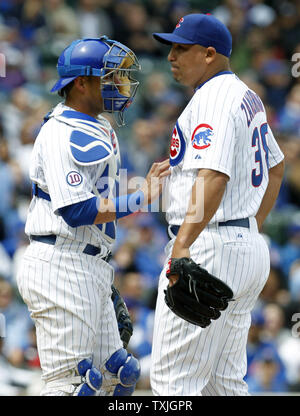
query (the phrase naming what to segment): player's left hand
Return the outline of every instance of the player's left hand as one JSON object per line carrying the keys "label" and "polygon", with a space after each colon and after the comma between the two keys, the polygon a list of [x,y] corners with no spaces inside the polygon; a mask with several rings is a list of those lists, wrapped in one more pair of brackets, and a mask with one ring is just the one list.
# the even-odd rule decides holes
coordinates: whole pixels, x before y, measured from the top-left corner
{"label": "player's left hand", "polygon": [[169,287],[170,287],[177,281],[179,276],[176,274],[169,274],[169,269],[170,263],[172,258],[181,258],[185,257],[186,258],[190,258],[190,252],[188,248],[183,248],[178,246],[175,241],[170,259],[168,263],[168,268],[166,272],[166,275],[168,275],[169,283]]}
{"label": "player's left hand", "polygon": [[196,263],[190,258],[171,258],[169,262],[169,268],[166,274],[168,278],[173,275],[178,275],[177,283],[168,286],[165,291],[165,301],[167,305],[176,315],[190,323],[204,328],[210,325],[212,321],[218,319],[221,315],[221,311],[223,311],[228,307],[228,303],[233,299],[233,293],[230,287],[224,282],[213,275]]}

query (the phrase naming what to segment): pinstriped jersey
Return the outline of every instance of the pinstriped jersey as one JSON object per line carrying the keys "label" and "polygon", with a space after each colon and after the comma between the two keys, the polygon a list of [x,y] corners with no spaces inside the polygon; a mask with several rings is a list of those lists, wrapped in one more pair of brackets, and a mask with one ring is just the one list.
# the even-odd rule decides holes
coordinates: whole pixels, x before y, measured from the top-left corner
{"label": "pinstriped jersey", "polygon": [[33,148],[30,171],[30,179],[43,191],[49,194],[51,201],[34,196],[30,204],[25,229],[27,235],[55,234],[82,243],[88,243],[97,246],[105,245],[110,250],[115,238],[115,222],[110,223],[75,227],[70,227],[59,214],[59,209],[66,206],[87,200],[95,196],[106,198],[114,198],[116,185],[119,180],[120,154],[116,135],[110,124],[104,117],[100,116],[96,119],[67,107],[62,104],[58,104],[42,127],[37,137]]}
{"label": "pinstriped jersey", "polygon": [[199,87],[177,121],[172,134],[170,149],[171,174],[166,181],[166,217],[169,224],[180,225],[185,218],[192,188],[200,168],[204,168],[219,171],[225,174],[229,177],[222,200],[210,223],[250,217],[256,215],[268,184],[268,170],[283,160],[283,155],[267,122],[264,106],[256,93],[251,90],[233,73],[226,71],[214,76]]}

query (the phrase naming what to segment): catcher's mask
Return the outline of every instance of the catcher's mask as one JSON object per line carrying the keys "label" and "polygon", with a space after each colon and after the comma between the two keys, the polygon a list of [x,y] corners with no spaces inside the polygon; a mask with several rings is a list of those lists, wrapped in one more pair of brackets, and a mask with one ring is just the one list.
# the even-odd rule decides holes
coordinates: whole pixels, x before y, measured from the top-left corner
{"label": "catcher's mask", "polygon": [[97,39],[82,39],[73,41],[62,53],[58,59],[57,70],[60,78],[52,88],[51,92],[59,91],[79,76],[97,76],[101,77],[101,92],[103,100],[104,111],[118,114],[117,125],[124,125],[124,111],[132,102],[136,92],[139,82],[133,78],[133,72],[141,69],[140,65],[136,56],[133,51],[122,44],[116,41],[108,39],[105,35]]}

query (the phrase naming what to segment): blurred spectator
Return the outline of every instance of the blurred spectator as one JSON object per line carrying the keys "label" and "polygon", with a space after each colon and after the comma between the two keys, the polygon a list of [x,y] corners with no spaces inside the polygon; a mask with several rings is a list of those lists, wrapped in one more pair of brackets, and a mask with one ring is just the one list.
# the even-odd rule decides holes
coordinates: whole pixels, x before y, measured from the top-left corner
{"label": "blurred spectator", "polygon": [[268,340],[276,344],[277,348],[290,337],[290,332],[285,326],[285,316],[283,307],[276,303],[269,303],[263,308],[263,313],[265,322],[264,327],[264,336],[265,340]]}
{"label": "blurred spectator", "polygon": [[28,342],[24,342],[23,347],[24,364],[23,365],[25,368],[35,370],[39,370],[40,368],[40,362],[37,348],[36,329],[33,322],[31,326],[28,330]]}
{"label": "blurred spectator", "polygon": [[272,24],[276,18],[276,14],[273,8],[265,4],[264,0],[251,0],[251,2],[252,6],[248,12],[247,16],[248,18],[248,22],[252,25],[258,26],[261,27],[266,27]]}
{"label": "blurred spectator", "polygon": [[140,233],[138,246],[135,252],[135,263],[138,271],[143,274],[145,287],[149,288],[157,286],[158,280],[164,261],[164,248],[168,241],[167,233],[164,227],[157,222],[152,213],[145,213],[138,216],[136,220]]}
{"label": "blurred spectator", "polygon": [[280,268],[271,267],[269,276],[267,281],[259,297],[260,301],[265,304],[270,303],[278,303],[284,306],[290,301],[290,294],[288,288],[288,284],[287,280],[282,273]]}
{"label": "blurred spectator", "polygon": [[[20,233],[23,234],[24,223],[20,217],[17,204],[17,192],[23,184],[23,176],[19,165],[16,160],[10,157],[7,141],[0,138],[0,189],[3,193],[0,203],[0,234],[1,246],[3,246],[7,254],[12,257],[19,243]],[[3,266],[8,263],[3,256],[4,261]],[[7,277],[7,273],[3,274]]]}
{"label": "blurred spectator", "polygon": [[290,69],[285,60],[269,59],[264,62],[262,66],[260,75],[262,84],[266,87],[266,99],[267,103],[271,105],[277,111],[283,107],[285,103],[286,97],[289,91],[291,82],[290,73]]}
{"label": "blurred spectator", "polygon": [[5,248],[1,242],[0,245],[0,276],[3,276],[5,279],[10,280],[12,275],[12,262],[10,257],[6,251]]}
{"label": "blurred spectator", "polygon": [[294,337],[298,336],[300,341],[300,333],[297,333],[297,324],[295,327],[295,318],[297,323],[298,317],[300,320],[300,261],[298,258],[291,266],[290,271],[288,279],[289,291],[290,299],[289,303],[285,306],[284,310],[285,314],[285,327],[296,333],[293,334]]}
{"label": "blurred spectator", "polygon": [[300,84],[295,84],[286,98],[286,101],[281,104],[280,109],[278,117],[278,121],[281,131],[292,133],[296,133],[300,137]]}
{"label": "blurred spectator", "polygon": [[4,137],[6,138],[9,148],[10,154],[13,155],[21,144],[20,140],[21,132],[23,124],[27,117],[30,113],[31,109],[31,98],[29,93],[26,88],[21,87],[15,89],[12,93],[10,98],[10,102],[6,105],[5,109],[2,113],[3,131]]}
{"label": "blurred spectator", "polygon": [[18,368],[15,367],[8,362],[7,358],[3,355],[2,351],[3,347],[4,339],[0,337],[0,375],[1,373],[0,382],[0,396],[20,396],[26,394],[26,389],[33,383],[35,378],[35,374],[30,371]]}
{"label": "blurred spectator", "polygon": [[114,256],[112,261],[114,264],[114,268],[117,274],[135,271],[137,270],[134,261],[136,246],[132,243],[131,242],[126,240],[124,244],[120,245],[118,249],[115,251]]}
{"label": "blurred spectator", "polygon": [[279,353],[282,360],[285,366],[288,385],[288,390],[292,392],[300,392],[300,333],[297,338],[295,337],[291,337],[284,342],[279,348]]}
{"label": "blurred spectator", "polygon": [[300,258],[300,224],[299,220],[300,218],[299,214],[294,216],[291,223],[287,226],[288,239],[286,243],[280,250],[281,263],[281,267],[285,275],[288,276],[290,271],[291,264],[296,260]]}
{"label": "blurred spectator", "polygon": [[0,85],[1,93],[10,93],[16,88],[21,86],[25,83],[25,79],[23,71],[21,68],[21,63],[23,58],[22,53],[15,50],[3,48],[3,44],[0,49],[1,53],[5,56],[5,78],[0,78]]}
{"label": "blurred spectator", "polygon": [[283,393],[288,391],[288,386],[287,382],[280,373],[280,366],[277,355],[273,349],[264,349],[261,353],[255,360],[252,364],[253,367],[255,364],[255,371],[253,372],[253,376],[249,377],[247,381],[250,393],[265,393],[272,392]]}
{"label": "blurred spectator", "polygon": [[[116,253],[120,246],[125,243],[128,242],[131,246],[136,247],[138,243],[139,235],[138,228],[137,230],[136,223],[136,216],[140,214],[139,213],[135,213],[128,216],[121,218],[118,222],[117,235],[117,239],[113,249],[113,253]],[[128,189],[127,192],[125,193],[128,193]]]}
{"label": "blurred spectator", "polygon": [[45,115],[50,109],[50,106],[48,101],[41,99],[36,99],[34,105],[32,103],[32,108],[30,112],[24,121],[21,128],[20,133],[20,145],[15,151],[15,160],[18,165],[21,172],[22,181],[21,182],[20,192],[22,192],[29,196],[31,191],[31,184],[29,180],[29,171],[31,154],[36,136],[38,135],[41,125],[41,121]]}
{"label": "blurred spectator", "polygon": [[290,269],[289,278],[289,285],[291,300],[294,301],[299,302],[300,305],[300,258],[293,263],[292,264]]}
{"label": "blurred spectator", "polygon": [[45,5],[45,13],[47,24],[48,29],[52,36],[54,41],[61,42],[60,45],[67,44],[73,40],[79,38],[79,24],[78,17],[74,10],[70,7],[68,5],[65,0],[48,0],[44,3]]}
{"label": "blurred spectator", "polygon": [[0,137],[0,188],[2,196],[0,200],[0,214],[2,218],[5,218],[5,214],[12,210],[16,184],[20,179],[20,173],[17,166],[12,163],[10,163],[10,159],[7,141],[2,137]]}
{"label": "blurred spectator", "polygon": [[143,292],[144,294],[143,280],[141,274],[136,272],[131,272],[124,275],[120,281],[120,285],[119,288],[123,296],[129,311],[133,325],[133,333],[127,349],[139,359],[143,359],[144,364],[141,369],[142,375],[141,379],[139,382],[141,388],[149,388],[149,367],[148,362],[151,352],[154,315],[154,311],[147,307],[143,302]]}
{"label": "blurred spectator", "polygon": [[[180,110],[185,101],[185,98],[182,92],[176,90],[171,86],[171,82],[166,73],[162,72],[154,71],[146,78],[141,93],[142,103],[144,110],[150,116],[156,112],[162,115],[168,119],[173,119],[175,122],[179,115]],[[155,124],[153,123],[153,128],[155,128]]]}
{"label": "blurred spectator", "polygon": [[157,47],[150,33],[155,32],[155,28],[152,24],[152,20],[148,18],[145,6],[141,3],[128,2],[120,2],[116,5],[117,25],[114,25],[114,29],[113,38],[123,42],[136,53],[139,57],[143,55],[151,55],[156,52]]}
{"label": "blurred spectator", "polygon": [[20,6],[20,34],[22,38],[28,43],[33,43],[38,40],[34,37],[36,37],[39,30],[46,27],[46,20],[43,11],[43,3],[39,0],[25,0]]}
{"label": "blurred spectator", "polygon": [[143,280],[141,274],[137,272],[129,272],[124,274],[118,283],[118,287],[125,301],[129,311],[133,325],[134,330],[128,346],[135,356],[142,357],[151,353],[151,347],[153,316],[154,318],[153,311],[144,305],[143,301],[144,291]]}
{"label": "blurred spectator", "polygon": [[280,29],[280,42],[288,57],[290,56],[295,47],[299,41],[300,37],[299,12],[299,8],[297,11],[297,2],[287,1],[278,2],[279,7],[278,22]]}
{"label": "blurred spectator", "polygon": [[[130,159],[133,166],[134,171],[138,176],[145,177],[149,169],[154,161],[158,161],[162,156],[164,143],[161,143],[155,135],[155,129],[151,120],[143,119],[138,119],[133,123],[132,130],[132,135],[131,139],[128,144],[127,152],[126,152],[128,159]],[[133,159],[131,155],[135,155]]]}
{"label": "blurred spectator", "polygon": [[3,353],[9,362],[16,367],[22,367],[24,363],[24,343],[28,342],[29,330],[32,326],[32,322],[27,307],[15,298],[12,285],[6,280],[0,277],[0,313],[2,313],[5,319],[6,328],[3,346]]}
{"label": "blurred spectator", "polygon": [[78,4],[79,3],[77,11],[78,20],[79,22],[80,38],[96,38],[101,35],[105,35],[111,38],[112,36],[112,26],[111,21],[108,15],[104,9],[99,6],[99,1],[95,0],[79,0]]}
{"label": "blurred spectator", "polygon": [[265,352],[269,353],[272,352],[273,358],[278,364],[278,373],[280,373],[280,377],[285,381],[285,368],[283,363],[278,353],[278,349],[275,340],[271,338],[266,338],[264,333],[265,329],[265,320],[263,310],[257,308],[252,312],[251,319],[251,325],[249,330],[247,348],[247,362],[248,370],[244,380],[247,382],[250,380],[256,379],[257,365],[257,361],[259,361]]}
{"label": "blurred spectator", "polygon": [[[18,269],[20,266],[23,255],[29,243],[29,240],[27,235],[25,233],[24,228],[23,226],[22,230],[19,234],[18,247],[17,245],[16,249],[13,254],[11,261],[11,269],[10,282],[13,287],[17,292],[18,293],[17,287],[17,283],[16,278]],[[27,210],[26,213],[27,215]]]}

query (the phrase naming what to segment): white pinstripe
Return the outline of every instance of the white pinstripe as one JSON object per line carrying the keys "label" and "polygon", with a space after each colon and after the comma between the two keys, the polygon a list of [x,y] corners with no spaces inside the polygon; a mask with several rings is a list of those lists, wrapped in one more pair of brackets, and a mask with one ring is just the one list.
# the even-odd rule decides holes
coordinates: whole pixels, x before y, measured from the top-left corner
{"label": "white pinstripe", "polygon": [[[98,194],[97,183],[104,170],[108,167],[108,177],[117,182],[117,167],[120,157],[116,136],[112,139],[113,131],[110,125],[103,117],[99,117],[100,126],[95,122],[89,122],[87,127],[77,120],[66,120],[58,115],[68,107],[59,104],[54,111],[59,119],[50,119],[42,128],[36,140],[32,155],[30,179],[51,196],[51,202],[34,196],[29,208],[25,230],[28,236],[33,234],[42,235],[53,234],[57,236],[55,245],[32,241],[26,251],[18,272],[17,279],[19,290],[30,311],[36,326],[38,348],[42,371],[42,377],[47,383],[54,382],[74,372],[76,365],[83,359],[92,357],[94,366],[100,368],[103,364],[114,352],[122,347],[113,305],[111,299],[111,285],[113,281],[113,268],[101,258],[101,254],[93,256],[82,253],[88,243],[100,248],[111,249],[114,239],[109,237],[95,225],[75,227],[69,227],[58,213],[59,208],[86,200]],[[91,134],[98,136],[107,143],[106,149],[112,149],[115,143],[113,151],[107,160],[87,166],[76,163],[69,150],[69,138],[75,128],[87,131]],[[84,178],[79,186],[71,186],[66,179],[69,171],[77,171]],[[70,391],[55,389],[46,387],[42,394],[47,395],[71,393],[73,387],[69,385]],[[113,195],[113,189],[109,188],[109,196]]]}
{"label": "white pinstripe", "polygon": [[[168,283],[165,273],[174,238],[166,247],[166,263],[160,277],[154,327],[151,376],[151,383],[154,395],[247,395],[247,385],[242,381],[246,371],[246,346],[251,310],[266,281],[269,271],[269,255],[267,245],[258,232],[255,218],[268,184],[268,169],[282,161],[283,155],[277,144],[269,127],[265,130],[267,121],[265,112],[259,98],[233,74],[222,74],[211,79],[198,89],[177,121],[172,137],[170,150],[171,174],[166,181],[166,218],[170,225],[181,225],[185,218],[190,197],[199,169],[204,168],[222,172],[229,176],[224,195],[214,216],[190,248],[191,257],[213,274],[225,282],[232,288],[235,299],[223,313],[220,318],[205,329],[190,324],[174,315],[164,302],[164,290]],[[250,218],[250,229],[234,226],[218,227],[218,222],[243,218]],[[249,110],[248,116],[243,109],[243,103]],[[250,104],[251,100],[255,103],[251,111]],[[197,203],[201,204],[201,195]]]}
{"label": "white pinstripe", "polygon": [[[239,227],[212,227],[202,232],[191,248],[191,257],[198,263],[202,264],[210,272],[218,276],[232,288],[235,295],[235,300],[222,314],[220,318],[205,329],[187,323],[173,314],[165,304],[163,291],[168,283],[165,273],[166,265],[161,274],[154,327],[151,378],[152,387],[154,395],[247,395],[247,386],[242,380],[246,372],[245,359],[247,336],[250,323],[250,313],[258,296],[266,281],[269,271],[269,258],[268,249],[263,237],[258,234],[255,219],[251,218],[251,230]],[[169,258],[174,240],[167,246],[167,258]],[[243,243],[240,242],[239,234],[243,234]]]}
{"label": "white pinstripe", "polygon": [[[266,120],[266,114],[262,112],[257,113],[250,127],[247,126],[244,113],[241,109],[241,101],[248,87],[235,76],[230,74],[220,76],[212,79],[196,92],[179,118],[178,122],[186,143],[186,151],[183,159],[177,166],[171,167],[172,172],[170,176],[166,178],[167,203],[166,208],[166,217],[169,224],[181,225],[185,216],[190,194],[199,168],[213,169],[227,174],[230,178],[226,190],[219,207],[210,222],[226,221],[231,219],[246,218],[255,215],[259,207],[268,183],[268,170],[263,159],[263,179],[261,185],[256,189],[251,183],[251,171],[256,166],[254,161],[256,148],[251,145],[253,131],[256,126],[260,127]],[[206,123],[213,128],[214,134],[211,138],[211,144],[208,148],[197,150],[192,145],[191,138],[194,130],[200,123]],[[269,164],[272,168],[284,158],[276,142],[270,128],[266,137],[269,153]]]}
{"label": "white pinstripe", "polygon": [[[120,159],[118,143],[116,138],[116,154],[107,160],[90,166],[81,166],[75,163],[69,152],[69,138],[74,126],[78,124],[75,119],[73,126],[51,118],[42,128],[36,140],[32,154],[32,160],[30,170],[30,179],[51,196],[51,203],[41,198],[33,198],[29,208],[25,229],[26,235],[37,234],[56,234],[76,241],[89,243],[98,246],[102,245],[111,250],[113,242],[94,225],[90,226],[83,226],[74,228],[67,225],[57,213],[59,208],[95,197],[95,184],[108,163],[109,165],[109,175],[112,179],[116,174],[116,165]],[[104,117],[98,117],[105,127],[106,134],[101,127],[97,129],[103,140],[111,144],[112,127]],[[67,174],[72,171],[78,171],[83,177],[82,184],[76,187],[68,185],[66,178]],[[60,104],[54,112],[59,113],[69,108]],[[86,127],[91,131],[93,129]]]}
{"label": "white pinstripe", "polygon": [[22,272],[18,276],[18,284],[21,295],[28,306],[37,328],[38,347],[42,368],[44,381],[50,381],[71,371],[82,358],[93,357],[93,364],[99,367],[113,352],[122,347],[116,322],[112,303],[110,299],[113,276],[113,269],[98,256],[89,256],[82,253],[83,247],[79,245],[78,250],[71,249],[62,238],[54,247],[43,243],[32,242],[26,250],[21,267]]}

